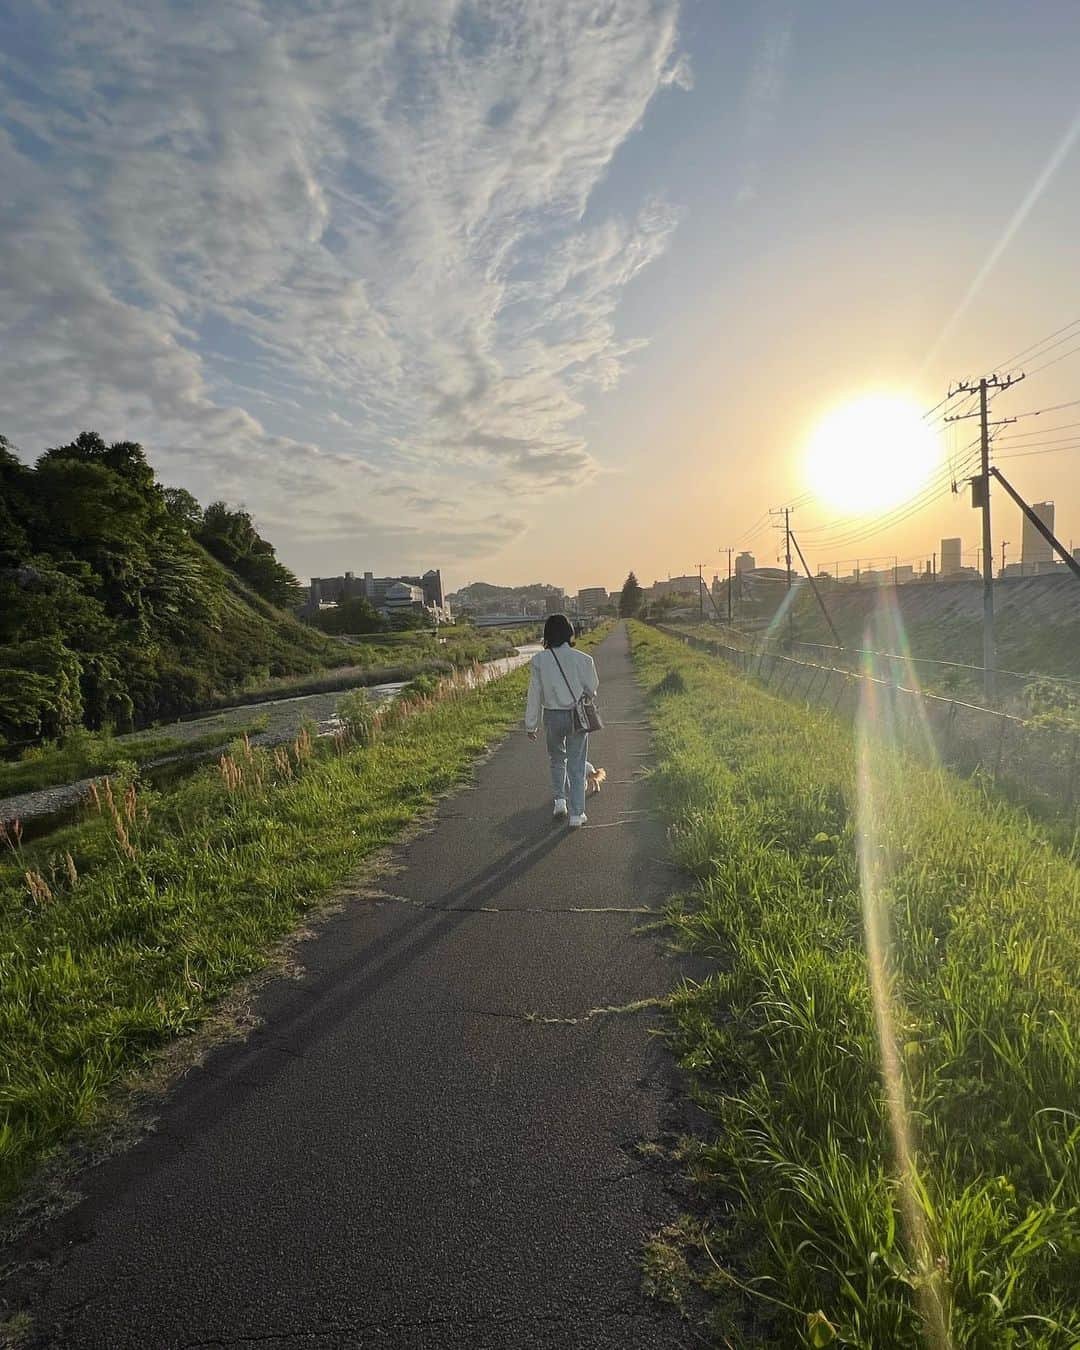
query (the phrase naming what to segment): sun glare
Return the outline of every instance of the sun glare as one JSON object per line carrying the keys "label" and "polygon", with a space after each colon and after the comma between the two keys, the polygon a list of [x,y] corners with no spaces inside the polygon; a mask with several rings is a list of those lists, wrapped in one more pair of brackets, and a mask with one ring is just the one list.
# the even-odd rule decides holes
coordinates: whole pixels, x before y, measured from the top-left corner
{"label": "sun glare", "polygon": [[919,491],[942,460],[942,447],[937,433],[928,425],[917,402],[901,395],[875,394],[858,398],[832,411],[818,425],[807,444],[805,462],[806,481],[814,493],[838,510],[860,513],[890,508]]}

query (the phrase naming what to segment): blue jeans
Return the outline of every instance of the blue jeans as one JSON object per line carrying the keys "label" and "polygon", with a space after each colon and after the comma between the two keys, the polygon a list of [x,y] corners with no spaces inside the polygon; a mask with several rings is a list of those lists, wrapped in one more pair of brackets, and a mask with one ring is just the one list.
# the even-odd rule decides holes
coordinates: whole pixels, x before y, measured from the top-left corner
{"label": "blue jeans", "polygon": [[589,733],[573,731],[572,709],[545,709],[543,714],[554,796],[567,799],[570,815],[584,815],[586,763]]}

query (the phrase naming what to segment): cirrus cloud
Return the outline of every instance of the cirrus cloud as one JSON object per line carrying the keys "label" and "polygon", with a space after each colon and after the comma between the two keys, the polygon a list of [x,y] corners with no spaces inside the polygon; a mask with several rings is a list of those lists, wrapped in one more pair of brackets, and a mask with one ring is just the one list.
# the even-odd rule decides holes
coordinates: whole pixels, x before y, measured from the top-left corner
{"label": "cirrus cloud", "polygon": [[171,0],[35,0],[1,30],[0,175],[11,191],[0,225],[0,363],[6,431],[35,449],[92,424],[108,435],[139,435],[162,470],[205,494],[236,490],[293,542],[296,561],[325,566],[313,543],[322,520],[342,535],[342,497],[359,502],[353,520],[360,539],[375,520],[382,535],[470,552],[469,533],[486,546],[504,537],[506,496],[581,484],[598,467],[577,427],[590,386],[611,387],[637,344],[616,334],[618,299],[629,281],[664,249],[677,220],[672,208],[647,199],[619,218],[594,219],[587,210],[594,189],[660,89],[691,83],[677,44],[678,0],[293,0],[220,6]]}

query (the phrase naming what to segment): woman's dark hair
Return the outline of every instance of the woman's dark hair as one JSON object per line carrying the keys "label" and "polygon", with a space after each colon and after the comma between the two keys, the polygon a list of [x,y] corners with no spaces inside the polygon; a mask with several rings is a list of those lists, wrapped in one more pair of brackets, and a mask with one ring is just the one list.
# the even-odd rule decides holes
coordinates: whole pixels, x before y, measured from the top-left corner
{"label": "woman's dark hair", "polygon": [[572,623],[565,614],[557,613],[549,616],[545,623],[543,633],[543,647],[548,648],[557,647],[568,643],[573,646],[575,639],[575,631]]}

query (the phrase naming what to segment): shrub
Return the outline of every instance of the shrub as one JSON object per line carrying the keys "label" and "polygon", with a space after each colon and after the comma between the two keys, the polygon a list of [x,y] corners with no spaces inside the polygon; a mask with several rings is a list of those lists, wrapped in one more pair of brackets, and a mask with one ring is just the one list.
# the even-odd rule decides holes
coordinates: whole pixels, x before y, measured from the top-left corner
{"label": "shrub", "polygon": [[358,745],[366,746],[373,741],[376,716],[376,706],[365,688],[354,688],[343,695],[337,706],[337,715],[349,740]]}
{"label": "shrub", "polygon": [[440,681],[438,677],[432,674],[421,674],[409,682],[402,690],[399,697],[404,703],[420,703],[435,696],[439,690]]}

